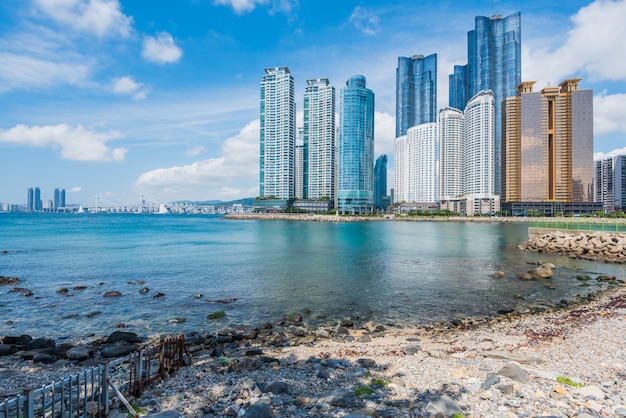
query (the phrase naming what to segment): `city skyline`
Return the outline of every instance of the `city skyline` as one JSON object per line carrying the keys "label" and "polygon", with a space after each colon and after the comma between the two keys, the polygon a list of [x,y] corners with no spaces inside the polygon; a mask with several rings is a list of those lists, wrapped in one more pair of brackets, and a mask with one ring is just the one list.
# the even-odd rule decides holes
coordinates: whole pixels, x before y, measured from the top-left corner
{"label": "city skyline", "polygon": [[[626,63],[617,52],[626,33],[621,23],[626,17],[626,1],[527,2],[441,2],[436,5],[375,1],[326,5],[289,1],[213,1],[182,3],[173,8],[165,2],[150,5],[114,0],[71,0],[60,4],[51,0],[36,0],[0,5],[0,55],[6,64],[0,70],[0,101],[4,111],[0,118],[0,164],[12,179],[0,186],[0,202],[25,203],[24,191],[34,183],[48,191],[60,184],[66,185],[67,203],[91,203],[98,194],[119,205],[134,201],[141,192],[163,201],[229,199],[258,196],[259,152],[259,75],[267,66],[287,65],[294,75],[298,127],[302,125],[302,100],[307,79],[327,78],[336,86],[354,74],[363,74],[376,95],[375,155],[393,155],[395,127],[395,70],[400,56],[437,54],[437,110],[447,107],[448,76],[467,59],[467,32],[473,28],[475,16],[509,15],[520,11],[522,16],[522,80],[536,80],[539,86],[557,85],[563,79],[580,77],[594,93],[594,139],[596,157],[626,147]],[[276,31],[271,37],[257,36],[268,26]],[[388,181],[393,178],[393,157],[389,159]]]}

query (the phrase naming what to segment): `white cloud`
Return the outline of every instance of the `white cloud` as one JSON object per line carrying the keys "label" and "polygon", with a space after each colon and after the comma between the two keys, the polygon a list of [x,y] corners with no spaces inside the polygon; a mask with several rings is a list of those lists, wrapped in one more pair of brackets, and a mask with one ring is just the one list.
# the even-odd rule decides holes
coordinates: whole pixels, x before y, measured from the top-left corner
{"label": "white cloud", "polygon": [[84,191],[82,190],[84,189],[80,186],[76,186],[69,189],[70,194],[71,193],[76,193]]}
{"label": "white cloud", "polygon": [[170,34],[166,32],[160,32],[157,37],[145,36],[143,42],[142,57],[148,61],[160,64],[176,63],[180,59],[183,53],[183,50],[175,44],[174,40]]}
{"label": "white cloud", "polygon": [[602,92],[594,97],[594,134],[603,134],[613,132],[622,132],[626,133],[626,93],[607,95],[606,92]]}
{"label": "white cloud", "polygon": [[206,148],[202,145],[198,145],[186,151],[185,154],[186,156],[190,156],[191,157],[196,156],[204,152]]}
{"label": "white cloud", "polygon": [[83,32],[92,33],[99,37],[115,36],[119,35],[125,37],[131,33],[132,18],[124,14],[121,9],[121,6],[118,0],[35,0],[35,3],[39,6],[42,11],[57,22]]}
{"label": "white cloud", "polygon": [[50,60],[10,53],[0,53],[0,86],[0,92],[18,88],[47,88],[58,84],[79,85],[87,84],[91,70],[90,66],[84,63],[74,62],[55,62]]}
{"label": "white cloud", "polygon": [[112,88],[114,93],[126,95],[132,95],[134,100],[142,100],[146,98],[149,89],[142,84],[144,83],[137,83],[132,77],[128,76],[123,76],[125,77],[114,78],[112,82]]}
{"label": "white cloud", "polygon": [[225,140],[221,148],[222,156],[214,158],[198,161],[188,165],[156,169],[143,174],[139,178],[136,183],[138,185],[164,188],[172,186],[194,184],[209,185],[221,185],[225,187],[240,180],[249,180],[258,174],[259,154],[258,144],[260,131],[258,119],[249,123],[236,135]]}
{"label": "white cloud", "polygon": [[394,153],[395,127],[395,117],[389,113],[379,112],[375,112],[375,155],[387,154],[391,158]]}
{"label": "white cloud", "polygon": [[357,6],[353,11],[350,17],[350,21],[354,26],[358,30],[367,35],[374,35],[377,33],[379,25],[379,20],[378,16],[371,12],[360,6]]}
{"label": "white cloud", "polygon": [[626,61],[618,51],[623,51],[623,43],[626,38],[626,1],[597,0],[587,6],[582,8],[572,18],[573,27],[568,31],[566,39],[560,47],[553,49],[542,44],[533,46],[523,51],[523,72],[525,80],[537,80],[541,89],[549,83],[558,84],[565,77],[583,73],[587,75],[591,81],[600,80],[626,80]]}
{"label": "white cloud", "polygon": [[62,159],[81,161],[123,161],[128,149],[122,148],[110,149],[106,143],[110,140],[121,137],[118,132],[112,131],[101,133],[89,130],[80,125],[73,127],[66,124],[43,126],[31,126],[19,125],[7,130],[0,130],[0,142],[39,147],[46,147],[59,148]]}
{"label": "white cloud", "polygon": [[617,156],[622,155],[626,155],[626,147],[619,149],[615,149],[607,153],[599,152],[594,153],[594,161]]}

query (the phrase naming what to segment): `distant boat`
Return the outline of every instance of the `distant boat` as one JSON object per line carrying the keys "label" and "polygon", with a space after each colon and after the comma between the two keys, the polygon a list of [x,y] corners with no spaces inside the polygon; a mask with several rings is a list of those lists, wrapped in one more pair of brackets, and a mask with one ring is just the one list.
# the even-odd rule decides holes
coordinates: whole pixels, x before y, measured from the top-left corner
{"label": "distant boat", "polygon": [[78,210],[77,213],[85,213],[85,211],[82,205],[80,205]]}
{"label": "distant boat", "polygon": [[165,204],[160,204],[158,214],[166,214],[170,213],[169,209],[167,208]]}

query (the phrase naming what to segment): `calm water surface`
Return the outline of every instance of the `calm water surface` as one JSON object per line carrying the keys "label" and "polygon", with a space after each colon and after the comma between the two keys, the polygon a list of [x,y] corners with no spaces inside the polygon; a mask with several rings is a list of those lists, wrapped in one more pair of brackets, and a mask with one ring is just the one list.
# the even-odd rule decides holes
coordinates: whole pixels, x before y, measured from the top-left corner
{"label": "calm water surface", "polygon": [[[0,335],[25,333],[37,336],[67,336],[108,335],[119,323],[142,335],[165,334],[194,331],[209,331],[235,324],[259,325],[288,313],[311,309],[309,323],[316,324],[357,316],[379,323],[403,325],[432,323],[459,317],[481,317],[493,315],[500,309],[528,309],[600,289],[596,285],[581,287],[575,276],[582,273],[612,274],[624,279],[623,266],[521,252],[516,247],[527,239],[526,225],[493,223],[385,222],[329,223],[286,221],[227,220],[217,216],[107,214],[8,214],[0,214],[0,249],[9,251],[0,255],[0,276],[19,277],[21,286],[33,292],[34,296],[24,297],[7,286],[0,287]],[[545,282],[528,282],[515,279],[516,272],[526,271],[539,260],[557,264],[556,277]],[[228,315],[220,321],[209,321],[205,315],[222,308]],[[488,276],[501,269],[508,277],[494,280]],[[121,291],[121,298],[104,298],[104,292]],[[223,304],[209,301],[236,298],[234,302]],[[185,322],[176,325],[169,320],[184,316]],[[56,293],[59,288],[69,288],[68,294]],[[141,294],[139,289],[149,287],[149,293]],[[74,286],[86,286],[85,290],[74,290]],[[154,298],[158,291],[166,296]]]}

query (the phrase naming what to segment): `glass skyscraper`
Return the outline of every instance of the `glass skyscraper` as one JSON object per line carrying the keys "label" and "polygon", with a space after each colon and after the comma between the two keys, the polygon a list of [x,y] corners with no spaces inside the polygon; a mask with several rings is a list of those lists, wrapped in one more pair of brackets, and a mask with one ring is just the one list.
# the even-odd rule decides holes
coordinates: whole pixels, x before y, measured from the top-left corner
{"label": "glass skyscraper", "polygon": [[459,109],[463,109],[467,105],[467,101],[481,91],[492,90],[495,100],[494,189],[496,194],[501,194],[502,126],[502,112],[504,98],[516,96],[516,88],[521,82],[521,14],[517,12],[506,17],[495,15],[491,17],[477,16],[475,20],[475,29],[468,32],[468,61],[467,66],[455,66],[454,73],[450,76],[449,93],[449,106]]}
{"label": "glass skyscraper", "polygon": [[296,112],[294,94],[294,79],[287,67],[266,68],[260,86],[260,180],[259,187],[260,197],[268,197],[273,196],[279,199],[289,199],[295,196],[295,158]]}
{"label": "glass skyscraper", "polygon": [[307,81],[304,96],[304,107],[303,116],[304,120],[303,139],[303,199],[318,199],[322,197],[328,197],[334,201],[335,165],[335,89],[330,83],[328,79],[313,79]]}
{"label": "glass skyscraper", "polygon": [[373,176],[374,160],[374,93],[366,87],[366,78],[361,75],[355,75],[350,78],[340,92],[339,151],[338,196],[338,210],[342,213],[371,213],[373,209],[374,180]]}
{"label": "glass skyscraper", "polygon": [[383,198],[387,197],[387,155],[383,154],[376,159],[374,170],[374,204],[376,209],[386,209],[387,204],[387,200]]}
{"label": "glass skyscraper", "polygon": [[406,135],[408,128],[425,123],[436,122],[437,112],[437,54],[432,54],[426,57],[422,55],[416,55],[409,58],[405,57],[399,57],[396,73],[396,137]]}

